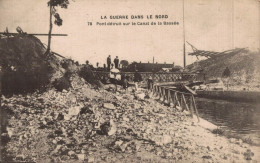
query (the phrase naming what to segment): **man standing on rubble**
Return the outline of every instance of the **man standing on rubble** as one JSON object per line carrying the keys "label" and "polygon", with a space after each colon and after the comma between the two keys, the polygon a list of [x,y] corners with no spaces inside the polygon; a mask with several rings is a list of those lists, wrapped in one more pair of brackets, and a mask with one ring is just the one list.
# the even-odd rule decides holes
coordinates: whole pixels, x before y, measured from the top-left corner
{"label": "man standing on rubble", "polygon": [[148,91],[152,90],[152,88],[153,80],[151,76],[150,76],[147,81],[147,85]]}
{"label": "man standing on rubble", "polygon": [[135,69],[134,78],[133,80],[135,84],[135,90],[138,91],[138,83],[143,80],[142,79],[140,72],[139,74],[137,69],[136,71]]}
{"label": "man standing on rubble", "polygon": [[111,56],[110,55],[107,57],[107,61],[108,71],[110,71],[111,60]]}
{"label": "man standing on rubble", "polygon": [[119,61],[118,56],[116,56],[116,58],[114,60],[115,68],[118,69]]}

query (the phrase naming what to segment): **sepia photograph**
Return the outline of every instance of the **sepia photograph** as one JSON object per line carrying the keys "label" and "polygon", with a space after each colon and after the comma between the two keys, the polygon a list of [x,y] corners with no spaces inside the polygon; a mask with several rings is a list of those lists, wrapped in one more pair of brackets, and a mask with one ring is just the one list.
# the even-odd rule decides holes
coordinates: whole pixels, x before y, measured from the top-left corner
{"label": "sepia photograph", "polygon": [[243,163],[260,163],[260,0],[0,0],[0,162],[7,163],[49,163],[53,162],[76,163],[103,163],[110,162],[123,163]]}

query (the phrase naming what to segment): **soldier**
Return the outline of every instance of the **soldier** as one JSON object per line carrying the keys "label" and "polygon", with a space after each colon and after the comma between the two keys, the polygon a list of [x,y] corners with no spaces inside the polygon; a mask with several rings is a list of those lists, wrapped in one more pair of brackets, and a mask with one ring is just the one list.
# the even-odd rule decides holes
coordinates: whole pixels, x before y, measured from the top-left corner
{"label": "soldier", "polygon": [[111,56],[110,55],[107,57],[107,61],[108,71],[110,71],[111,60]]}
{"label": "soldier", "polygon": [[122,78],[122,85],[124,90],[125,88],[125,93],[129,92],[128,91],[129,83],[128,84],[129,78],[129,76],[127,76],[123,75]]}
{"label": "soldier", "polygon": [[114,60],[115,68],[118,69],[119,64],[119,60],[117,55],[116,58]]}
{"label": "soldier", "polygon": [[135,90],[138,91],[138,83],[143,80],[142,79],[140,72],[139,74],[137,69],[134,74],[134,80],[133,80],[135,84]]}
{"label": "soldier", "polygon": [[231,73],[228,67],[226,67],[222,75],[224,78],[227,77],[229,77]]}
{"label": "soldier", "polygon": [[150,76],[147,81],[148,87],[147,86],[149,92],[150,89],[151,91],[152,89],[153,80],[151,76]]}

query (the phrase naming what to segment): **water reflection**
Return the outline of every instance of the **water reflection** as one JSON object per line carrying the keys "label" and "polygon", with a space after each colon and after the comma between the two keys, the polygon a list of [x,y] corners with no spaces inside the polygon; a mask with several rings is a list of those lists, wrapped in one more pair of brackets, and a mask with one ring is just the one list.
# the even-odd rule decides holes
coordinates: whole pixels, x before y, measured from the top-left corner
{"label": "water reflection", "polygon": [[253,140],[258,144],[260,144],[260,103],[248,103],[236,102],[232,102],[221,100],[216,100],[201,98],[196,98],[196,100],[199,112],[201,117],[223,128],[239,135],[249,137]]}

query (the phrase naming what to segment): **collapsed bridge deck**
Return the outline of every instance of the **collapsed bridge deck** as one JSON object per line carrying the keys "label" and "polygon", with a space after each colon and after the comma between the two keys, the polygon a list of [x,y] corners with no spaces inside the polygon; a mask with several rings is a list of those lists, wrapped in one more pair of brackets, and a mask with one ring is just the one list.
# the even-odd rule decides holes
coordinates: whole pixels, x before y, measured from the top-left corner
{"label": "collapsed bridge deck", "polygon": [[[200,73],[185,73],[167,72],[155,72],[157,73],[149,72],[139,72],[141,76],[143,81],[145,81],[150,77],[152,77],[154,82],[164,82],[183,81],[197,81],[204,80],[204,74]],[[99,71],[93,71],[94,76],[99,80],[105,79],[109,78],[109,72]],[[131,82],[133,80],[134,76],[134,72],[120,72],[120,75],[129,76]]]}

